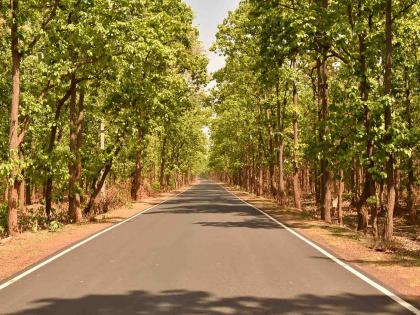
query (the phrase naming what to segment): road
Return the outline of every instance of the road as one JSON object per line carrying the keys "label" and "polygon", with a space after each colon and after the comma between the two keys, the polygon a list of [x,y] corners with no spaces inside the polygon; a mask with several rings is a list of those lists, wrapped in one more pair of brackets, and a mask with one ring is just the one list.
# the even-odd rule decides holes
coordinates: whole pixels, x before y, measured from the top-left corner
{"label": "road", "polygon": [[217,184],[207,181],[203,181],[182,194],[107,232],[48,264],[0,291],[0,314],[215,314],[411,314],[407,310],[251,207],[240,201]]}

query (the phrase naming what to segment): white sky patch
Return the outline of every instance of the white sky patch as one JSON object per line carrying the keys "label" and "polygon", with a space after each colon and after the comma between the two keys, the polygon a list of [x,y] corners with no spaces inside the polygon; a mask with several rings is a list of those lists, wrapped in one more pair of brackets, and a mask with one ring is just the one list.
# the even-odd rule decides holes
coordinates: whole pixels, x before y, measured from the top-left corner
{"label": "white sky patch", "polygon": [[229,11],[235,10],[239,5],[240,0],[183,0],[191,6],[195,14],[195,19],[194,23],[198,28],[200,32],[200,37],[209,58],[209,64],[208,69],[209,73],[213,73],[223,67],[225,63],[225,58],[215,53],[209,51],[216,38],[215,36],[218,30],[217,26],[222,23],[227,16]]}
{"label": "white sky patch", "polygon": [[203,133],[209,138],[210,138],[210,134],[211,132],[209,126],[206,126],[202,128]]}

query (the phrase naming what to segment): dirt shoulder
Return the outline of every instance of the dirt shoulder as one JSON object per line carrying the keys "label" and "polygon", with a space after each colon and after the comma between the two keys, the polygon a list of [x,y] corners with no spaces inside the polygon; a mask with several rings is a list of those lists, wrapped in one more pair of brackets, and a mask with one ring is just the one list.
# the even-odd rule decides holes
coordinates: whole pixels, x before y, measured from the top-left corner
{"label": "dirt shoulder", "polygon": [[182,189],[167,193],[162,193],[155,196],[144,199],[141,201],[100,215],[96,217],[96,222],[87,222],[76,225],[66,225],[56,232],[40,231],[36,233],[28,232],[23,233],[17,237],[3,240],[0,241],[0,281],[4,280],[38,262],[64,249],[69,246],[94,234],[108,227],[132,216],[177,194],[189,188],[185,187]]}
{"label": "dirt shoulder", "polygon": [[328,225],[320,221],[315,220],[309,215],[302,212],[281,207],[272,200],[256,196],[229,186],[224,187],[244,200],[264,211],[268,214],[294,229],[306,237],[312,240],[334,254],[342,260],[350,264],[383,284],[404,298],[418,306],[420,305],[420,257],[417,252],[413,253],[398,253],[378,252],[371,249],[372,241],[367,238],[363,235],[347,228],[343,228],[336,225]]}

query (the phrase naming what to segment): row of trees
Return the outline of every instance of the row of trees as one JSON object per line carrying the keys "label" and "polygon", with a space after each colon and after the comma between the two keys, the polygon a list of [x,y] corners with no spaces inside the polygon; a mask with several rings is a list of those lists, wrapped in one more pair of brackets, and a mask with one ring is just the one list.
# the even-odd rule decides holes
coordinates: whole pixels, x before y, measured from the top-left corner
{"label": "row of trees", "polygon": [[117,2],[105,0],[24,0],[10,0],[9,4],[1,2],[0,15],[0,118],[0,187],[4,192],[7,205],[7,228],[10,236],[19,233],[19,213],[25,212],[25,206],[34,202],[33,196],[40,195],[48,221],[54,218],[54,204],[68,200],[68,215],[71,222],[80,222],[84,214],[91,212],[107,178],[111,177],[115,180],[130,180],[132,200],[141,198],[142,187],[146,180],[154,188],[164,189],[187,183],[201,167],[200,163],[206,153],[206,138],[202,131],[206,118],[201,106],[203,98],[202,89],[207,79],[206,69],[207,61],[200,48],[197,31],[192,25],[193,14],[190,8],[180,0],[122,0]]}
{"label": "row of trees", "polygon": [[[376,239],[391,240],[393,236],[394,209],[407,214],[412,224],[416,224],[416,189],[419,158],[420,117],[419,80],[420,4],[414,0],[346,0],[342,1],[322,0],[309,1],[291,0],[243,0],[237,10],[231,13],[220,27],[214,49],[227,57],[226,66],[214,75],[218,83],[213,92],[215,114],[212,124],[212,142],[210,164],[214,172],[221,177],[260,195],[264,194],[275,197],[284,205],[292,195],[294,207],[300,210],[314,196],[322,219],[329,223],[335,218],[343,225],[343,205],[347,199],[358,212],[358,230],[365,231],[371,226]],[[384,229],[379,228],[378,219],[383,217]],[[336,203],[336,217],[331,206]]]}

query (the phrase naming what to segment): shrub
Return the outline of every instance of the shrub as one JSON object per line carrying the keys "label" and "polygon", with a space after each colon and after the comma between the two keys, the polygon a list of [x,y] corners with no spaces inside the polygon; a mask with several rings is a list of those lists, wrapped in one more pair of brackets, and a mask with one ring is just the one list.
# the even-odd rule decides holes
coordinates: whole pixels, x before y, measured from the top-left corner
{"label": "shrub", "polygon": [[6,232],[7,228],[7,206],[5,203],[1,203],[0,206],[0,237],[4,236]]}
{"label": "shrub", "polygon": [[127,183],[115,183],[107,187],[106,194],[105,198],[101,198],[99,195],[97,201],[93,208],[93,213],[98,214],[105,213],[114,209],[127,205],[131,199],[130,194],[130,190],[127,185]]}
{"label": "shrub", "polygon": [[61,226],[62,226],[59,222],[54,220],[49,223],[48,228],[49,232],[58,232],[56,231],[60,230]]}
{"label": "shrub", "polygon": [[155,183],[154,181],[151,185],[151,188],[153,192],[157,192],[160,191],[160,183],[155,181]]}
{"label": "shrub", "polygon": [[20,213],[19,218],[19,224],[21,231],[25,231],[29,230],[33,232],[36,232],[43,229],[47,228],[47,220],[45,214],[45,208],[42,206],[37,205],[37,206],[28,207],[25,212]]}

